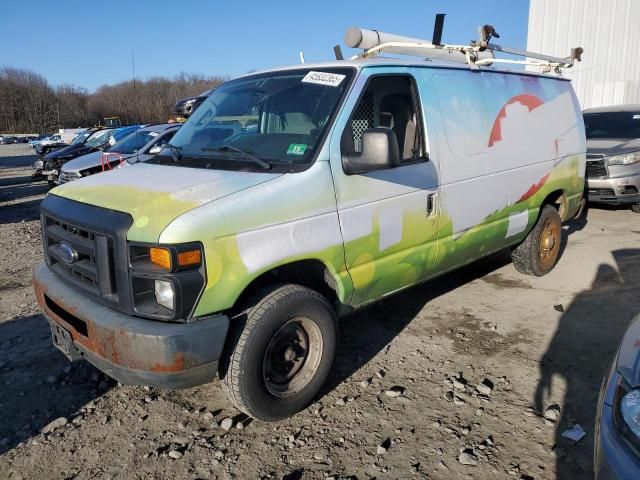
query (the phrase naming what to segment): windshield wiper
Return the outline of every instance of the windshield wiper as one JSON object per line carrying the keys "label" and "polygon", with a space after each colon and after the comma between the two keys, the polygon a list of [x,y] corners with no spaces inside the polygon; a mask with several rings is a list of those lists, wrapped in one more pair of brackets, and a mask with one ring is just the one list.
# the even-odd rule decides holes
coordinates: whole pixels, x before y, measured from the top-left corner
{"label": "windshield wiper", "polygon": [[204,147],[200,149],[203,151],[231,151],[242,154],[253,161],[264,169],[267,170],[271,169],[271,164],[260,158],[246,151],[240,149],[231,145],[226,144],[215,147]]}
{"label": "windshield wiper", "polygon": [[182,159],[182,155],[180,151],[180,147],[178,147],[169,143],[168,142],[168,146],[172,155],[174,162],[178,162]]}

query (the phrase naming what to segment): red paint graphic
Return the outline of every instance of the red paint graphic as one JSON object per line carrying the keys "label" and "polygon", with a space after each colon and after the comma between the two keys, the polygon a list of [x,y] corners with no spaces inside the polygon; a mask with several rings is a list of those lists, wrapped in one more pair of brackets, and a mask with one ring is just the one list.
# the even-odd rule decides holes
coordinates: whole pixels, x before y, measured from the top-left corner
{"label": "red paint graphic", "polygon": [[503,106],[495,120],[492,129],[489,140],[489,147],[493,146],[495,142],[502,140],[501,131],[501,120],[506,117],[506,107],[514,103],[520,103],[528,108],[529,112],[543,104],[543,103],[539,98],[534,95],[528,94],[522,94],[514,97]]}
{"label": "red paint graphic", "polygon": [[530,187],[520,198],[516,203],[519,203],[525,201],[539,191],[543,186],[549,177],[551,173],[548,173],[540,179],[540,181]]}

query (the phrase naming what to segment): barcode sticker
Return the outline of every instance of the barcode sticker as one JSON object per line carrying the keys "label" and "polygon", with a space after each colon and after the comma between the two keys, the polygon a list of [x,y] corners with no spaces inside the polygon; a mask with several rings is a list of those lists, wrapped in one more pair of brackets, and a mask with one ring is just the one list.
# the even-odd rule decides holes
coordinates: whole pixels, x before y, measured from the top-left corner
{"label": "barcode sticker", "polygon": [[336,87],[344,80],[345,76],[346,75],[333,73],[314,71],[309,71],[302,80],[302,82],[307,83],[319,84],[322,85]]}

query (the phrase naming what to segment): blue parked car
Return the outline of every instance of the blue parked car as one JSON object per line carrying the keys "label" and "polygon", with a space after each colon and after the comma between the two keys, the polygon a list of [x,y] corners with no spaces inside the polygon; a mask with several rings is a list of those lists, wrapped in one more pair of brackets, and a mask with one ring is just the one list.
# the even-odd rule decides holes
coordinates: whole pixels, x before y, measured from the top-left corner
{"label": "blue parked car", "polygon": [[621,479],[640,479],[640,315],[637,315],[626,332],[608,377],[604,380],[599,399],[596,420],[594,457],[595,476],[596,480]]}

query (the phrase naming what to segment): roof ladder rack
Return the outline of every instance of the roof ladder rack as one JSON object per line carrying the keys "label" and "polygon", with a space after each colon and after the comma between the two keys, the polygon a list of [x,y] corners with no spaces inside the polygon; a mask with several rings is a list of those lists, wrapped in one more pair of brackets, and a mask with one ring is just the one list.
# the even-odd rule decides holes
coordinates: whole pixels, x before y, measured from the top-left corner
{"label": "roof ladder rack", "polygon": [[[345,43],[350,47],[363,49],[362,53],[351,58],[353,59],[374,57],[382,53],[388,53],[420,57],[429,60],[435,59],[465,63],[473,70],[478,70],[482,66],[487,66],[498,63],[540,66],[545,71],[553,71],[561,74],[561,69],[572,67],[576,61],[581,61],[582,47],[572,48],[569,56],[562,58],[514,48],[502,46],[491,42],[492,38],[500,37],[493,26],[485,25],[479,28],[479,41],[473,41],[468,45],[460,45],[441,43],[442,32],[444,21],[444,14],[437,14],[432,41],[425,40],[354,27],[348,29],[345,35]],[[524,60],[517,60],[505,58],[496,58],[496,52],[527,58]]]}

